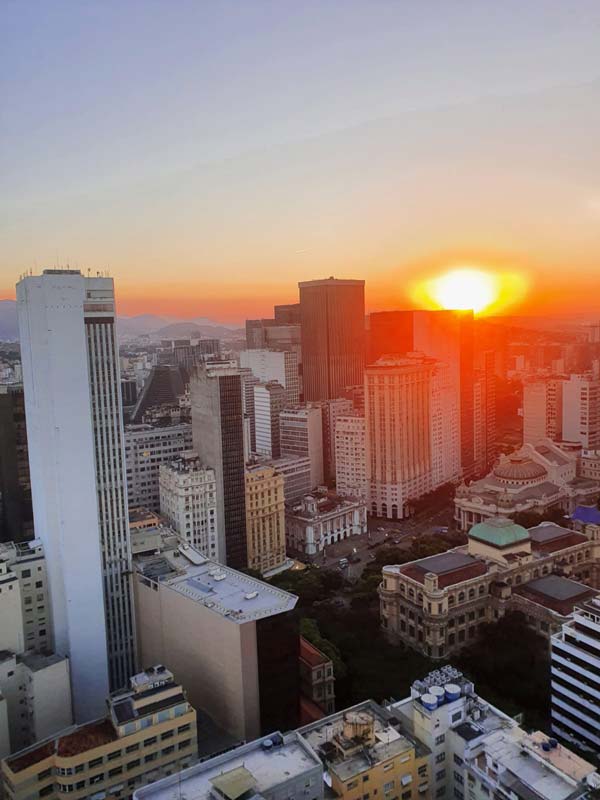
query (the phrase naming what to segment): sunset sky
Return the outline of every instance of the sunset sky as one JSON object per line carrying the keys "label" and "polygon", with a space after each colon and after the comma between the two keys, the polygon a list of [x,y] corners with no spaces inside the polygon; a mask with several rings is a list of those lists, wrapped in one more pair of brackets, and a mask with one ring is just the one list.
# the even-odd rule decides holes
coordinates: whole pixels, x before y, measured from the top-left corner
{"label": "sunset sky", "polygon": [[57,264],[110,270],[116,281],[121,314],[151,313],[233,322],[270,313],[273,302],[295,302],[298,281],[332,275],[367,279],[367,309],[403,307],[415,302],[415,287],[450,268],[474,267],[510,277],[500,311],[531,314],[600,310],[600,5],[599,1],[363,0],[230,0],[113,0],[41,3],[3,0],[0,15],[0,297],[12,297],[19,273]]}

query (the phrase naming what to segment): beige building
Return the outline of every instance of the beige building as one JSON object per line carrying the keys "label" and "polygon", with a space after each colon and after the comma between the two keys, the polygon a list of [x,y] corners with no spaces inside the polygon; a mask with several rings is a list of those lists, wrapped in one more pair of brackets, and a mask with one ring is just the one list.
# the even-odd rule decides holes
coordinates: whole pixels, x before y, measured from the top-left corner
{"label": "beige building", "polygon": [[521,610],[540,634],[548,636],[558,630],[575,603],[596,593],[589,589],[600,585],[600,528],[596,528],[590,536],[546,522],[528,530],[506,518],[496,517],[473,527],[469,533],[468,544],[438,555],[401,565],[390,565],[383,568],[379,591],[382,627],[392,641],[401,641],[433,658],[445,658],[476,639],[481,625],[496,620],[508,610]]}
{"label": "beige building", "polygon": [[562,439],[563,389],[564,379],[557,377],[548,377],[544,378],[533,378],[523,381],[523,443],[536,444],[545,439],[550,439],[556,441]]}
{"label": "beige building", "polygon": [[197,709],[206,711],[218,725],[239,740],[247,740],[276,729],[288,730],[297,724],[299,695],[298,658],[299,643],[298,622],[290,613],[296,605],[297,597],[209,559],[177,538],[171,530],[160,531],[161,540],[151,554],[134,557],[134,590],[140,663],[167,663]]}
{"label": "beige building", "polygon": [[196,712],[189,703],[181,687],[176,684],[171,673],[162,666],[156,666],[131,678],[131,689],[114,693],[107,699],[108,710],[105,718],[65,730],[2,761],[2,774],[5,797],[11,800],[27,800],[33,796],[59,800],[68,796],[72,800],[91,797],[114,798],[130,798],[136,788],[187,767],[197,759]]}
{"label": "beige building", "polygon": [[0,543],[0,650],[7,650],[17,653],[47,651],[51,651],[53,646],[52,631],[49,609],[46,567],[43,545],[39,539],[24,543]]}
{"label": "beige building", "polygon": [[591,374],[572,374],[563,386],[562,425],[562,439],[573,442],[580,442],[585,449],[595,449],[600,448],[600,380],[594,379]]}
{"label": "beige building", "polygon": [[306,722],[311,722],[335,711],[335,679],[332,660],[305,638],[300,637],[300,657],[301,697],[302,720],[307,717]]}
{"label": "beige building", "polygon": [[264,575],[271,574],[285,567],[287,562],[286,555],[284,477],[271,467],[260,465],[246,466],[246,530],[248,550],[248,567]]}
{"label": "beige building", "polygon": [[368,495],[366,454],[366,428],[364,416],[355,413],[338,417],[336,421],[335,434],[335,467],[336,491],[340,496],[359,497],[367,501]]}
{"label": "beige building", "polygon": [[307,495],[299,504],[286,508],[286,536],[287,546],[290,551],[310,559],[321,553],[328,546],[367,532],[367,514],[365,501],[359,498],[343,498],[332,492],[323,490]]}
{"label": "beige building", "polygon": [[195,451],[189,449],[167,463],[161,465],[159,475],[160,503],[161,514],[173,529],[188,543],[210,558],[217,558],[219,536],[217,517],[217,487],[215,471],[203,464]]}

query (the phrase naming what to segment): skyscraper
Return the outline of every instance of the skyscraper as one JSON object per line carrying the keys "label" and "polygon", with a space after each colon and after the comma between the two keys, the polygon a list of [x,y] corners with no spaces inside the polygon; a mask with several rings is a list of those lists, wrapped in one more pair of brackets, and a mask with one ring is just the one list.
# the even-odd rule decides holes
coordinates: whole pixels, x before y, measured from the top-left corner
{"label": "skyscraper", "polygon": [[563,383],[562,430],[562,438],[567,441],[580,442],[585,449],[596,449],[600,447],[600,381],[593,379],[592,374],[572,374],[569,379]]}
{"label": "skyscraper", "polygon": [[473,312],[452,310],[405,310],[374,313],[370,315],[369,342],[369,359],[372,363],[385,354],[400,354],[416,351],[446,363],[450,369],[452,379],[455,383],[460,415],[461,468],[465,477],[474,473],[474,421],[473,417],[474,397],[474,351]]}
{"label": "skyscraper", "polygon": [[546,437],[556,441],[561,439],[562,435],[563,416],[563,389],[564,379],[560,377],[532,378],[523,382],[523,443],[537,444]]}
{"label": "skyscraper", "polygon": [[20,384],[0,385],[0,542],[25,541],[33,538],[33,518],[31,496],[31,486],[29,466],[23,388]]}
{"label": "skyscraper", "polygon": [[336,279],[332,278],[299,283],[302,347],[303,383],[304,399],[308,401],[333,399],[341,396],[344,387],[361,383],[363,379],[365,356],[364,281]]}
{"label": "skyscraper", "polygon": [[16,286],[35,529],[44,544],[47,561],[56,651],[70,657],[75,717],[78,722],[102,715],[107,690],[123,687],[135,669],[135,640],[131,601],[131,557],[129,540],[119,371],[115,327],[114,281],[106,277],[85,278],[75,270],[45,270],[41,276],[25,276]]}
{"label": "skyscraper", "polygon": [[197,367],[191,378],[190,387],[193,446],[203,463],[215,470],[217,499],[217,521],[218,537],[217,560],[237,569],[245,568],[247,563],[245,489],[244,424],[241,371],[227,363],[215,363]]}
{"label": "skyscraper", "polygon": [[265,455],[271,458],[279,458],[281,454],[280,439],[280,415],[286,405],[285,389],[276,381],[271,381],[267,383],[259,383],[254,388],[255,434],[255,452],[260,455]]}

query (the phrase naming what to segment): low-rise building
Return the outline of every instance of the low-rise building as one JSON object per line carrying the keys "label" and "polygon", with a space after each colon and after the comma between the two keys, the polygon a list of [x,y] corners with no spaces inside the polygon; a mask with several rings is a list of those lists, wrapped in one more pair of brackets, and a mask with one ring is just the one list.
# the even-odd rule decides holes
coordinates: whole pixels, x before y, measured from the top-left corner
{"label": "low-rise building", "polygon": [[246,530],[248,553],[248,567],[264,575],[274,574],[284,568],[291,565],[286,558],[284,477],[271,467],[258,464],[246,467],[245,477],[246,485]]}
{"label": "low-rise building", "polygon": [[334,796],[343,800],[363,800],[367,793],[369,797],[408,800],[429,797],[428,790],[431,779],[430,750],[415,737],[395,718],[382,707],[370,699],[357,705],[324,718],[300,729],[300,735],[322,759],[325,772],[324,779]]}
{"label": "low-rise building", "polygon": [[217,517],[217,482],[214,469],[203,464],[195,451],[189,450],[170,461],[161,465],[159,473],[160,502],[161,514],[182,539],[210,558],[217,558],[219,535]]}
{"label": "low-rise building", "polygon": [[573,451],[566,442],[563,447],[547,439],[534,444],[528,443],[510,455],[502,455],[497,463],[487,476],[468,485],[463,483],[457,488],[454,502],[455,508],[454,517],[460,529],[466,531],[473,525],[497,515],[512,516],[516,513],[530,511],[541,513],[554,509],[561,509],[569,513],[580,503],[595,502],[600,496],[600,482],[578,474],[579,451]]}
{"label": "low-rise building", "polygon": [[335,678],[332,660],[304,637],[300,637],[300,669],[301,691],[301,707],[303,720],[305,715],[312,721],[334,712],[335,708]]}
{"label": "low-rise building", "polygon": [[182,772],[137,790],[134,795],[134,800],[171,800],[175,797],[199,800],[240,800],[251,797],[267,800],[323,800],[324,795],[323,770],[321,760],[306,741],[296,732],[284,734],[276,732],[194,765]]}
{"label": "low-rise building", "polygon": [[129,525],[130,533],[134,531],[139,531],[148,528],[153,528],[161,524],[162,520],[159,514],[143,507],[131,507],[129,510]]}
{"label": "low-rise building", "polygon": [[286,534],[287,546],[290,551],[310,559],[321,553],[328,546],[367,532],[367,514],[365,501],[359,498],[343,498],[333,492],[316,491],[309,495],[305,496],[298,505],[290,506],[286,511]]}
{"label": "low-rise building", "polygon": [[176,684],[171,673],[165,667],[156,666],[131,678],[131,689],[114,693],[107,699],[108,709],[105,718],[65,730],[2,761],[2,774],[5,796],[13,800],[25,800],[33,796],[59,800],[68,797],[74,800],[91,797],[116,798],[130,798],[136,788],[189,765],[197,759],[196,712],[189,703],[181,686]]}
{"label": "low-rise building", "polygon": [[[527,530],[507,518],[495,517],[473,527],[468,536],[468,544],[440,554],[401,565],[385,566],[379,591],[382,627],[392,641],[402,641],[433,658],[444,658],[475,639],[482,624],[493,621],[508,611],[516,609],[525,613],[537,630],[548,636],[559,628],[573,603],[588,595],[589,589],[599,585],[600,530],[591,540],[584,534],[546,522]],[[554,575],[553,580],[540,580]]]}
{"label": "low-rise building", "polygon": [[495,798],[520,798],[528,800],[584,800],[600,783],[595,767],[539,731],[529,734],[519,727],[516,721],[478,696],[472,683],[453,667],[448,666],[434,672],[413,684],[410,697],[391,705],[387,708],[431,753],[431,780],[428,788],[429,796],[435,800],[453,800]]}
{"label": "low-rise building", "polygon": [[238,740],[247,740],[276,729],[289,730],[297,725],[299,701],[299,638],[298,621],[292,612],[298,597],[209,559],[177,538],[173,531],[164,528],[152,554],[134,557],[134,597],[136,613],[139,658],[141,663],[167,663],[177,679],[185,688],[194,707],[207,712],[217,725]]}

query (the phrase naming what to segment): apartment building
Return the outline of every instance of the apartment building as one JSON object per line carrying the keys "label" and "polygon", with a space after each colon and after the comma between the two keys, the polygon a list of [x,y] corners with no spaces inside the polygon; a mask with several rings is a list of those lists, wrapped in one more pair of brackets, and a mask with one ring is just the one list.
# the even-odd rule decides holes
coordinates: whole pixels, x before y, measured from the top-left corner
{"label": "apartment building", "polygon": [[246,466],[246,522],[248,553],[248,567],[266,576],[276,573],[286,566],[285,510],[284,485],[284,477],[271,467],[258,464]]}
{"label": "apartment building", "polygon": [[366,426],[364,417],[356,413],[351,415],[345,415],[337,418],[335,430],[335,442],[336,464],[335,468],[336,484],[336,491],[341,497],[357,497],[368,500],[368,490],[366,454]]}
{"label": "apartment building", "polygon": [[187,700],[184,692],[167,669],[159,665],[133,676],[128,690],[114,693],[107,699],[107,715],[103,718],[66,730],[2,760],[2,777],[5,796],[11,800],[26,800],[32,796],[58,800],[68,797],[72,800],[93,797],[129,799],[137,788],[188,766],[197,759],[196,713]]}
{"label": "apartment building", "polygon": [[264,455],[268,457],[277,458],[281,456],[280,433],[280,415],[286,405],[286,394],[284,389],[278,382],[272,381],[268,383],[260,383],[254,386],[254,413],[255,435],[255,452],[259,455]]}
{"label": "apartment building", "polygon": [[562,424],[562,439],[573,442],[580,442],[585,449],[595,449],[600,448],[600,380],[594,379],[591,374],[573,374],[563,385]]}
{"label": "apartment building", "polygon": [[508,610],[517,609],[529,617],[536,630],[546,636],[558,630],[576,603],[597,593],[589,588],[599,586],[600,528],[592,537],[546,522],[528,530],[506,518],[496,517],[473,527],[468,534],[468,544],[438,555],[400,565],[385,566],[382,571],[383,579],[379,589],[382,627],[392,641],[401,641],[433,658],[444,658],[476,639],[479,627],[500,617]]}
{"label": "apartment building", "polygon": [[43,543],[38,539],[23,543],[0,543],[0,649],[16,653],[52,651],[53,647],[52,622],[49,607],[47,572]]}
{"label": "apartment building", "polygon": [[280,447],[282,456],[301,457],[309,457],[311,468],[310,477],[312,489],[323,484],[324,476],[322,410],[318,405],[312,406],[302,406],[286,409],[280,413]]}
{"label": "apartment building", "polygon": [[130,425],[125,428],[125,453],[129,508],[143,507],[155,512],[160,512],[160,492],[159,477],[161,464],[168,463],[185,451],[192,449],[192,427],[188,422],[174,425],[154,426],[146,424]]}
{"label": "apartment building", "polygon": [[217,510],[218,503],[216,474],[213,469],[204,465],[195,451],[189,449],[167,463],[161,464],[159,474],[160,504],[161,514],[182,539],[205,555],[213,559],[217,559],[219,536]]}
{"label": "apartment building", "polygon": [[526,379],[523,383],[523,442],[535,445],[546,438],[556,441],[562,439],[563,415],[563,390],[564,378],[556,377]]}

